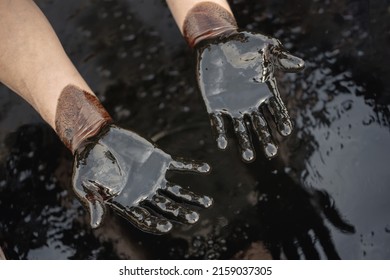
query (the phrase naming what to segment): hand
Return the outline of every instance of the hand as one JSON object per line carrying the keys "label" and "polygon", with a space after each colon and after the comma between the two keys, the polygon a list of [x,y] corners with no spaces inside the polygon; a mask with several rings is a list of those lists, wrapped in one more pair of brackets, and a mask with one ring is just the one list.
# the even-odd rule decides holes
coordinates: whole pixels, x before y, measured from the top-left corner
{"label": "hand", "polygon": [[263,113],[264,107],[267,107],[272,116],[281,135],[286,136],[292,132],[292,124],[286,108],[280,96],[274,74],[275,68],[289,72],[293,72],[303,69],[305,61],[290,54],[284,50],[280,42],[276,39],[259,34],[243,31],[225,38],[207,40],[196,46],[197,52],[197,80],[210,117],[211,123],[217,136],[217,144],[220,149],[226,149],[227,141],[223,115],[232,118],[235,133],[238,139],[243,160],[249,162],[254,160],[255,155],[247,125],[246,118],[250,121],[263,147],[266,157],[271,158],[277,154],[277,146],[272,139],[266,119]]}
{"label": "hand", "polygon": [[76,150],[73,179],[73,188],[80,199],[89,209],[91,220],[91,225],[94,229],[101,224],[107,205],[138,228],[149,233],[159,234],[168,232],[173,226],[168,219],[189,224],[195,223],[199,217],[198,213],[184,206],[180,202],[191,204],[207,208],[213,203],[210,197],[200,196],[167,181],[165,175],[167,170],[180,171],[189,171],[201,173],[207,173],[210,169],[209,165],[204,163],[198,163],[176,160],[137,134],[112,125],[108,125],[102,129],[100,133],[91,140],[88,140]]}

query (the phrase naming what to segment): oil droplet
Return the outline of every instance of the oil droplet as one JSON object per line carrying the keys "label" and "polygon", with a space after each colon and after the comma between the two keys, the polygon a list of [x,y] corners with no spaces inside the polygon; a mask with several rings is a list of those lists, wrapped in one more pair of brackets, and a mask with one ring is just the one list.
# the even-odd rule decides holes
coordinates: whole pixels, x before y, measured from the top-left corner
{"label": "oil droplet", "polygon": [[169,232],[172,228],[172,224],[168,221],[160,221],[156,226],[156,228],[159,232],[164,233],[165,233]]}
{"label": "oil droplet", "polygon": [[286,136],[290,135],[292,131],[292,126],[290,122],[286,121],[279,124],[279,130],[281,134],[281,135]]}
{"label": "oil droplet", "polygon": [[278,150],[277,146],[272,143],[267,143],[267,144],[264,149],[265,153],[268,158],[272,158],[272,157],[276,156]]}
{"label": "oil droplet", "polygon": [[213,203],[213,199],[207,196],[203,196],[203,197],[199,199],[199,203],[204,207],[206,208],[210,207]]}
{"label": "oil droplet", "polygon": [[225,135],[219,135],[219,137],[217,139],[218,148],[222,150],[226,149],[227,147],[228,142]]}
{"label": "oil droplet", "polygon": [[193,211],[185,215],[185,217],[186,221],[190,224],[196,223],[199,219],[199,214],[196,212]]}
{"label": "oil droplet", "polygon": [[243,151],[242,152],[242,159],[243,157],[244,161],[249,162],[253,161],[255,157],[254,154],[254,153],[251,149],[247,149]]}

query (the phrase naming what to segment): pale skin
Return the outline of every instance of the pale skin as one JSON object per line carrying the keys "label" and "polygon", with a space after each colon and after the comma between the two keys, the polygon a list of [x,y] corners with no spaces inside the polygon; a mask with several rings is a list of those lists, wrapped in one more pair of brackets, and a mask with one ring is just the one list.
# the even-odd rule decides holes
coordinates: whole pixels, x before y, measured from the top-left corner
{"label": "pale skin", "polygon": [[[84,92],[94,96],[93,91],[80,74],[67,55],[49,22],[33,0],[0,0],[0,82],[7,86],[30,104],[52,128],[56,131],[56,115],[60,96],[66,86],[73,85]],[[186,13],[197,4],[204,1],[188,0],[181,0],[177,1],[167,0],[169,6],[181,32]],[[231,13],[228,3],[222,0],[210,0],[226,8]],[[0,247],[0,259],[4,257]]]}
{"label": "pale skin", "polygon": [[[56,129],[56,111],[59,99],[64,88],[69,85],[73,85],[89,94],[94,95],[93,91],[80,74],[67,55],[49,22],[33,0],[0,0],[0,36],[1,40],[0,47],[0,81],[28,102],[55,131]],[[166,0],[166,1],[178,27],[183,35],[183,25],[188,12],[198,4],[207,1],[201,0]],[[220,6],[233,15],[228,3],[224,0],[206,0]],[[0,247],[0,260],[5,258]]]}
{"label": "pale skin", "polygon": [[[0,45],[0,81],[19,95],[35,108],[35,109],[50,126],[55,130],[55,122],[57,103],[62,90],[69,84],[74,85],[92,94],[92,90],[77,70],[67,55],[50,24],[44,15],[32,0],[0,0],[0,37],[2,41]],[[183,32],[183,24],[186,14],[197,4],[205,1],[197,0],[166,0],[179,28]],[[207,2],[214,2],[231,12],[230,8],[227,2],[223,0],[211,0]]]}
{"label": "pale skin", "polygon": [[3,41],[0,45],[0,81],[22,97],[37,110],[44,120],[55,130],[55,117],[58,99],[63,88],[71,83],[91,93],[92,91],[70,60],[63,48],[59,40],[47,19],[33,1],[29,0],[0,0],[0,37]]}

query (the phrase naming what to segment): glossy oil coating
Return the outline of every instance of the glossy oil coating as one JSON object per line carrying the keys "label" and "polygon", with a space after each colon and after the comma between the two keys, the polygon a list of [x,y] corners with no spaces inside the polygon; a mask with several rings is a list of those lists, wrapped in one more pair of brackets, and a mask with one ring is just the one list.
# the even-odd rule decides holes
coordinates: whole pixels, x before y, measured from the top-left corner
{"label": "glossy oil coating", "polygon": [[91,225],[94,229],[101,224],[105,213],[106,204],[141,230],[151,233],[158,234],[165,233],[172,229],[172,224],[167,220],[173,220],[184,223],[192,224],[198,221],[199,217],[198,213],[180,203],[184,202],[206,208],[211,207],[212,201],[208,196],[200,196],[178,186],[170,183],[164,178],[168,170],[179,171],[188,171],[200,173],[207,173],[211,170],[207,163],[197,163],[175,159],[135,133],[111,125],[106,127],[95,137],[83,143],[83,148],[76,151],[73,180],[73,185],[76,193],[89,210],[91,219]]}
{"label": "glossy oil coating", "polygon": [[[357,1],[266,0],[262,1],[229,1],[240,26],[248,30],[257,30],[277,37],[290,52],[305,58],[305,70],[296,74],[276,74],[279,90],[294,123],[294,130],[290,136],[278,139],[279,155],[270,161],[259,155],[251,165],[243,163],[235,148],[220,152],[210,132],[209,118],[194,78],[193,58],[167,8],[161,0],[135,1],[37,0],[59,35],[64,47],[112,116],[123,127],[130,127],[153,139],[165,152],[209,162],[213,169],[211,174],[204,176],[177,173],[166,178],[182,186],[190,186],[192,191],[209,195],[215,199],[211,210],[202,211],[200,220],[192,225],[178,224],[166,235],[145,234],[108,210],[106,225],[92,231],[84,210],[70,189],[72,158],[51,128],[46,125],[32,108],[4,86],[0,87],[0,245],[8,259],[232,259],[255,258],[291,259],[295,258],[390,259],[389,185],[390,123],[390,63],[388,33],[390,22],[388,4],[383,1]],[[226,126],[226,140],[235,143],[236,136]],[[253,146],[261,156],[261,144]]]}
{"label": "glossy oil coating", "polygon": [[249,162],[254,160],[255,155],[248,127],[246,125],[244,118],[249,119],[263,147],[266,157],[271,158],[277,154],[277,146],[274,142],[268,128],[267,122],[262,113],[266,106],[272,115],[281,135],[286,136],[292,133],[292,124],[286,108],[280,96],[274,73],[278,68],[288,72],[293,72],[304,69],[304,61],[294,56],[285,51],[278,40],[260,34],[244,31],[224,39],[220,38],[208,41],[197,48],[197,80],[213,126],[217,136],[217,143],[219,148],[223,149],[227,148],[227,141],[223,116],[229,116],[233,121],[233,127],[238,139],[243,160]]}
{"label": "glossy oil coating", "polygon": [[231,13],[216,3],[206,1],[197,4],[189,11],[185,18],[183,25],[183,35],[189,45],[193,47],[202,41],[208,39],[218,37],[225,37],[232,34],[237,33],[238,26],[234,17]]}
{"label": "glossy oil coating", "polygon": [[102,127],[107,124],[112,123],[112,119],[95,96],[73,85],[68,85],[62,91],[58,101],[56,112],[56,118],[55,122],[56,126],[56,131],[62,141],[73,153],[84,140],[93,136],[99,132]]}

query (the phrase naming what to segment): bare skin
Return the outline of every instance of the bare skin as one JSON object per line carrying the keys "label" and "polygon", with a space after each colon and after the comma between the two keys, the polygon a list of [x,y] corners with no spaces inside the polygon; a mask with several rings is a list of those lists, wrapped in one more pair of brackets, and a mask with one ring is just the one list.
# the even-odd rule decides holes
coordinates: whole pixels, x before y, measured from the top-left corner
{"label": "bare skin", "polygon": [[[32,0],[14,0],[12,1],[0,1],[0,37],[3,41],[0,45],[0,81],[19,95],[35,108],[45,121],[63,138],[56,125],[56,110],[61,93],[68,85],[72,85],[86,93],[95,96],[91,89],[70,60],[63,48],[58,38],[47,19]],[[197,4],[204,1],[194,0],[179,1],[167,0],[168,4],[181,30],[187,13]],[[223,7],[231,13],[228,3],[223,0],[212,0],[216,3]],[[65,142],[68,147],[73,150],[69,145]]]}
{"label": "bare skin", "polygon": [[[198,4],[207,1],[201,0],[166,0],[166,1],[173,16],[182,34],[184,34],[184,30],[183,25],[188,12]],[[223,8],[227,11],[233,16],[233,14],[231,10],[227,1],[225,0],[212,0],[206,2],[211,2],[217,4]]]}
{"label": "bare skin", "polygon": [[[258,33],[239,30],[235,19],[226,1],[191,1],[167,0],[169,6],[181,31],[189,46],[195,49],[197,57],[197,75],[198,85],[210,117],[210,121],[213,128],[217,144],[220,149],[224,150],[228,147],[225,120],[230,119],[233,125],[242,159],[246,162],[251,162],[255,160],[255,150],[252,143],[251,130],[257,135],[266,157],[271,158],[277,155],[278,147],[273,139],[269,124],[264,114],[265,109],[272,115],[278,131],[283,137],[291,134],[293,125],[278,89],[276,79],[274,74],[277,69],[287,72],[295,72],[303,69],[304,65],[303,60],[288,53],[277,39]],[[251,126],[244,119],[250,119]],[[182,2],[188,2],[184,6]]]}
{"label": "bare skin", "polygon": [[0,249],[0,260],[5,260],[6,259],[3,252],[1,248]]}
{"label": "bare skin", "polygon": [[[144,231],[157,234],[165,233],[171,229],[173,225],[168,220],[178,220],[184,223],[195,223],[198,219],[198,213],[186,207],[183,202],[208,208],[213,202],[208,196],[199,196],[165,180],[165,173],[168,169],[176,171],[193,171],[206,174],[210,169],[207,164],[198,164],[180,159],[175,160],[170,156],[145,139],[134,133],[115,126],[110,116],[67,56],[59,40],[47,19],[32,0],[15,0],[9,1],[1,0],[0,5],[0,37],[3,41],[0,45],[0,81],[18,94],[34,107],[41,116],[56,132],[61,140],[74,155],[73,189],[80,200],[89,212],[91,227],[95,228],[100,226],[106,211],[106,206],[113,208],[118,214],[124,217],[136,227]],[[156,208],[165,218],[148,213],[150,208]],[[166,193],[174,199],[165,198],[162,193]],[[121,170],[118,174],[112,170]],[[140,180],[144,183],[135,185]]]}
{"label": "bare skin", "polygon": [[47,19],[33,1],[29,0],[14,0],[10,1],[0,1],[0,37],[3,41],[0,45],[0,81],[11,89],[23,98],[39,112],[42,117],[51,127],[55,129],[55,122],[56,110],[59,97],[62,91],[67,85],[72,84],[93,95],[92,91],[70,60],[64,50],[59,40]]}
{"label": "bare skin", "polygon": [[[103,218],[106,206],[110,207],[142,230],[159,234],[171,230],[170,219],[192,224],[198,219],[197,213],[180,205],[183,200],[205,208],[211,205],[211,200],[206,196],[199,196],[166,181],[164,176],[166,170],[206,172],[210,169],[207,165],[198,165],[184,161],[175,160],[137,135],[113,126],[107,127],[112,121],[110,117],[85,81],[70,60],[50,24],[32,0],[0,0],[0,37],[3,41],[0,45],[0,81],[13,90],[35,108],[42,117],[56,132],[64,143],[76,156],[74,183],[74,189],[79,198],[88,209],[92,228],[99,226]],[[207,39],[234,34],[238,27],[227,1],[223,0],[166,0],[180,29],[190,46],[194,47],[200,42]],[[116,169],[108,164],[103,165],[110,175],[100,177],[96,175],[101,168],[94,163],[101,159],[120,164],[120,170],[126,170],[128,164],[136,162],[148,175],[141,178],[143,182],[140,186],[148,195],[135,196],[130,193],[135,190],[131,184],[133,180],[141,180],[135,176],[111,176],[111,171]],[[129,146],[129,140],[134,141],[134,154],[116,154],[114,148],[120,140],[116,135],[122,136],[122,142]],[[151,154],[161,156],[153,163],[137,160],[136,156],[140,145]],[[162,170],[161,173],[149,173],[148,164]],[[148,211],[149,207],[159,212],[164,217],[151,215]],[[223,138],[224,130],[214,122],[219,130],[219,138]],[[98,135],[102,127],[106,127],[106,132],[102,137]],[[83,142],[93,136],[97,137],[83,146]],[[301,61],[295,61],[295,68],[301,68]],[[103,150],[110,157],[104,158],[99,153]],[[291,62],[285,54],[282,54],[284,61]],[[146,182],[150,177],[154,180],[152,185]],[[204,95],[207,102],[209,96],[206,90]],[[262,133],[269,135],[264,126]],[[246,161],[251,161],[253,156],[248,156]],[[120,187],[113,189],[113,182]],[[267,146],[270,140],[265,137]],[[125,175],[132,173],[130,169]],[[226,147],[222,142],[221,147]],[[201,64],[198,70],[202,70]]]}

